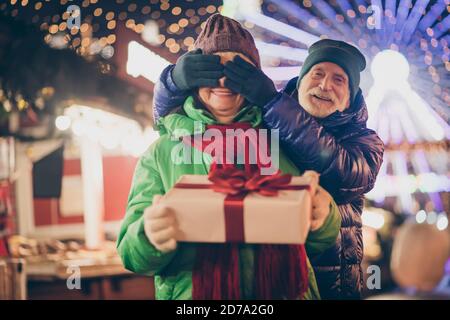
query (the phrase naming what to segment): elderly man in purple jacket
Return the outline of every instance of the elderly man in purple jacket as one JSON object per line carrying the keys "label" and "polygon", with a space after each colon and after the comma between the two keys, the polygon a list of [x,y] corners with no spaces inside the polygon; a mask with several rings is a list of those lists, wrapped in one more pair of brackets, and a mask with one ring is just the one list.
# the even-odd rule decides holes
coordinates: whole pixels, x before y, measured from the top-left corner
{"label": "elderly man in purple jacket", "polygon": [[373,188],[383,157],[384,147],[382,142],[375,132],[366,127],[368,113],[359,84],[361,71],[365,69],[366,63],[365,58],[357,48],[341,41],[327,39],[316,42],[309,49],[309,53],[302,67],[299,77],[292,79],[281,92],[277,91],[272,81],[261,71],[238,57],[222,66],[216,56],[203,54],[199,51],[193,51],[181,56],[176,65],[171,65],[163,71],[154,91],[154,111],[155,121],[180,106],[191,90],[201,86],[218,87],[220,78],[225,77],[224,85],[233,91],[242,95],[250,102],[262,108],[265,125],[269,128],[279,130],[281,147],[301,171],[312,170],[320,173],[320,183],[332,196],[338,204],[342,220],[341,230],[335,246],[317,256],[310,256],[316,275],[321,296],[326,299],[359,299],[363,284],[363,272],[361,265],[363,250],[361,213],[363,208],[364,194]]}

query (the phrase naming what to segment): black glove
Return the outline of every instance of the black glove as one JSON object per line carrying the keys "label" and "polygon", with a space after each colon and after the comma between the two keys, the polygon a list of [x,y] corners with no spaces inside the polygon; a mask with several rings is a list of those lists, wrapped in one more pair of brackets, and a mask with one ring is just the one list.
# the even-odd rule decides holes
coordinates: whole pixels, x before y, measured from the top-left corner
{"label": "black glove", "polygon": [[251,103],[261,107],[267,104],[271,100],[272,100],[277,93],[277,91],[271,79],[264,74],[261,70],[244,60],[239,56],[235,56],[233,61],[229,61],[225,64],[224,73],[225,77],[226,77],[224,85],[233,91],[242,95]]}
{"label": "black glove", "polygon": [[172,72],[172,77],[175,84],[180,90],[190,90],[197,87],[219,87],[219,79],[224,76],[223,73],[223,66],[220,62],[220,57],[217,55],[203,55],[201,49],[197,49],[186,53],[179,58]]}

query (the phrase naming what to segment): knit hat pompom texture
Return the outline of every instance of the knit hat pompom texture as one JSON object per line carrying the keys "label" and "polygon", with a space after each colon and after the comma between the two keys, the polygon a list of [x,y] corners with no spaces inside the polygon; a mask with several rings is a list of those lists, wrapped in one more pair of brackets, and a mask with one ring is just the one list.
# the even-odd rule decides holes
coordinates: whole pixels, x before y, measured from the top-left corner
{"label": "knit hat pompom texture", "polygon": [[297,85],[299,87],[301,79],[307,74],[314,65],[323,62],[331,62],[336,64],[342,68],[346,73],[349,79],[349,85],[351,96],[351,102],[353,102],[359,88],[360,80],[360,73],[366,68],[366,61],[364,55],[355,47],[345,42],[336,40],[326,39],[318,41],[311,45],[308,51],[309,54],[303,64]]}
{"label": "knit hat pompom texture", "polygon": [[195,49],[202,49],[203,53],[210,54],[217,52],[236,52],[244,54],[247,57],[259,68],[261,68],[259,53],[256,47],[254,39],[250,33],[242,27],[238,21],[221,15],[222,14],[214,14],[206,20],[205,26],[197,38],[194,44]]}

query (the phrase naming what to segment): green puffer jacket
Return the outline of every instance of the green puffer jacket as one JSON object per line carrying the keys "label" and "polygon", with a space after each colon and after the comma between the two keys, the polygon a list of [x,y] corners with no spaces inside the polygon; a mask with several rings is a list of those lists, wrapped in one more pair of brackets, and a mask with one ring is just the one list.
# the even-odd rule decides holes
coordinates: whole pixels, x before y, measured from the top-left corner
{"label": "green puffer jacket", "polygon": [[[196,251],[196,243],[178,243],[177,249],[168,253],[163,253],[157,250],[149,241],[145,234],[143,214],[144,209],[151,205],[153,196],[159,194],[165,194],[177,181],[182,175],[187,174],[207,175],[213,158],[208,154],[202,153],[195,148],[191,148],[191,157],[197,159],[200,153],[203,164],[175,164],[172,160],[172,152],[180,143],[178,137],[185,135],[190,135],[194,133],[194,122],[201,123],[202,131],[207,124],[213,124],[217,123],[211,114],[205,110],[195,108],[193,97],[188,97],[179,112],[171,114],[161,119],[159,123],[161,136],[150,147],[140,159],[135,170],[131,189],[129,195],[126,215],[122,224],[117,243],[117,249],[126,269],[137,273],[154,276],[156,295],[156,299],[192,299],[192,272]],[[319,254],[334,244],[339,231],[341,220],[336,204],[332,201],[330,214],[321,228],[309,234],[306,245],[308,256]],[[240,270],[241,279],[240,290],[242,299],[254,299],[253,292],[254,248],[256,244],[241,244],[239,248]],[[243,108],[235,118],[235,121],[251,123],[254,128],[261,125],[261,113],[259,108],[249,106]],[[319,293],[313,269],[308,259],[309,287],[304,299],[320,299]],[[299,175],[298,169],[280,152],[279,167],[285,173]]]}

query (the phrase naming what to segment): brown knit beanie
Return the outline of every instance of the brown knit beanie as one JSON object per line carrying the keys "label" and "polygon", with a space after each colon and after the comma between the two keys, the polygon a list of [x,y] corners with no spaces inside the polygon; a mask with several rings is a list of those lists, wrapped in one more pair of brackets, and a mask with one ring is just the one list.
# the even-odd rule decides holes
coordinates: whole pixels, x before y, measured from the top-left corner
{"label": "brown knit beanie", "polygon": [[259,68],[261,68],[260,57],[253,38],[251,34],[241,26],[239,22],[233,19],[223,16],[220,14],[214,14],[206,20],[205,26],[197,38],[194,45],[195,49],[202,49],[203,53],[210,54],[217,52],[236,52],[244,54],[247,57]]}

